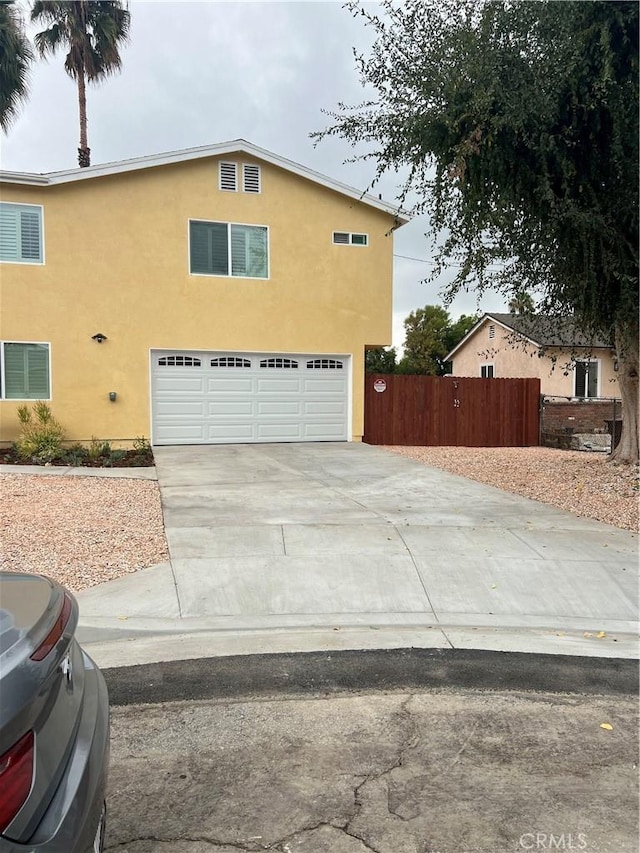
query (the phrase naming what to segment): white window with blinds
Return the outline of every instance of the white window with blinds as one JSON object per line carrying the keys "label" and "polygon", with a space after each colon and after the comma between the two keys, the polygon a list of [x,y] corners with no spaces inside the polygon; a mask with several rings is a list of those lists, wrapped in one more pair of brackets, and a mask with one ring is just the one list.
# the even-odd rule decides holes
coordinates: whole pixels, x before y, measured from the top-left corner
{"label": "white window with blinds", "polygon": [[0,262],[19,263],[44,264],[43,218],[43,208],[39,205],[6,203],[0,201]]}
{"label": "white window with blinds", "polygon": [[333,232],[332,242],[337,245],[345,245],[360,246],[364,247],[368,246],[368,235],[364,234],[348,232]]}
{"label": "white window with blinds", "polygon": [[38,343],[5,341],[0,343],[0,399],[11,400],[51,400],[50,363],[50,347],[48,343]]}
{"label": "white window with blinds", "polygon": [[264,226],[194,220],[189,221],[189,256],[190,274],[197,275],[226,276],[265,279],[269,277],[268,238],[268,227]]}

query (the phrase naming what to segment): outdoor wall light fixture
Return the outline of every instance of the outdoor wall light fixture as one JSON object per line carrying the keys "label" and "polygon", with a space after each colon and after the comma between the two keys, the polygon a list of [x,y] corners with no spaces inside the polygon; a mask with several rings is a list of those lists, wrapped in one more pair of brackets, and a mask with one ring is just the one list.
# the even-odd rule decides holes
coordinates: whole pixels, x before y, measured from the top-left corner
{"label": "outdoor wall light fixture", "polygon": [[108,395],[111,402],[115,402],[117,398],[117,393],[114,391],[110,391]]}
{"label": "outdoor wall light fixture", "polygon": [[107,336],[101,333],[96,333],[96,334],[92,336],[92,340],[93,340],[100,344],[104,341],[107,340]]}

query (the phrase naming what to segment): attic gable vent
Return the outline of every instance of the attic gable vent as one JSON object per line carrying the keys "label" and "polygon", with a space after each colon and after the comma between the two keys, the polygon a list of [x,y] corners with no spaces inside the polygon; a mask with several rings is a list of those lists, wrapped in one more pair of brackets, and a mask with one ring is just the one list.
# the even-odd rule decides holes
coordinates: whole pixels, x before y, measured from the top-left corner
{"label": "attic gable vent", "polygon": [[260,170],[260,166],[252,164],[243,164],[243,191],[247,193],[261,193]]}
{"label": "attic gable vent", "polygon": [[491,324],[490,326],[489,324],[489,331],[488,335],[489,339],[494,339],[495,337],[495,325]]}
{"label": "attic gable vent", "polygon": [[219,162],[219,186],[220,190],[231,191],[237,191],[237,163],[227,162]]}

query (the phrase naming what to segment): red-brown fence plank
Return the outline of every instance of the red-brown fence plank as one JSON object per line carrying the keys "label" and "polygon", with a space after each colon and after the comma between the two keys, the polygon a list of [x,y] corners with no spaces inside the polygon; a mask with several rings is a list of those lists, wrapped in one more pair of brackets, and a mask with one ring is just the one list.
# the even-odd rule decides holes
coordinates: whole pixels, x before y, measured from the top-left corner
{"label": "red-brown fence plank", "polygon": [[[540,379],[485,379],[481,378],[367,374],[365,378],[365,420],[364,441],[371,444],[421,445],[432,446],[534,446],[539,444],[539,419]],[[385,391],[375,391],[376,380],[384,383]]]}

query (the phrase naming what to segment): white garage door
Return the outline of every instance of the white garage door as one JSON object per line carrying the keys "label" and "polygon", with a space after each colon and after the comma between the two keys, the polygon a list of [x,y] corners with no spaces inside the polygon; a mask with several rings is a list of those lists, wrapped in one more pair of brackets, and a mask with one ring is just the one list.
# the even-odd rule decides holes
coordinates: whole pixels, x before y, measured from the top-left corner
{"label": "white garage door", "polygon": [[157,445],[272,442],[328,441],[347,440],[350,360],[348,356],[221,352],[181,351],[163,351],[151,352],[153,443]]}

